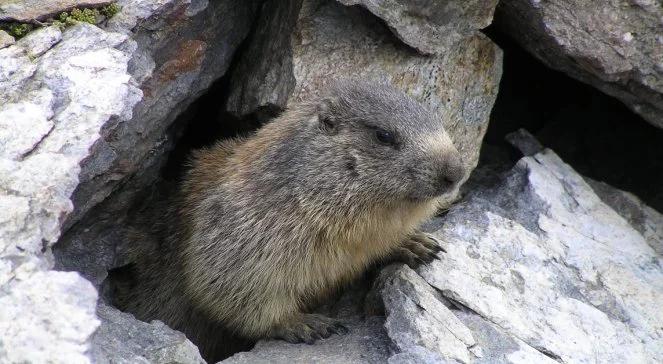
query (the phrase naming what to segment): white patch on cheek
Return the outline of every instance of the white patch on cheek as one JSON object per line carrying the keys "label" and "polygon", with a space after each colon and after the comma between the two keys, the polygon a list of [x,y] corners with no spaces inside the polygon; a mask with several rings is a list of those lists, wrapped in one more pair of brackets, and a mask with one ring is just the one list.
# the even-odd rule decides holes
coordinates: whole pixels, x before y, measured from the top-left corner
{"label": "white patch on cheek", "polygon": [[422,140],[420,145],[420,149],[427,154],[436,153],[448,153],[449,151],[454,149],[453,143],[449,136],[445,133],[438,134],[432,134],[428,135]]}

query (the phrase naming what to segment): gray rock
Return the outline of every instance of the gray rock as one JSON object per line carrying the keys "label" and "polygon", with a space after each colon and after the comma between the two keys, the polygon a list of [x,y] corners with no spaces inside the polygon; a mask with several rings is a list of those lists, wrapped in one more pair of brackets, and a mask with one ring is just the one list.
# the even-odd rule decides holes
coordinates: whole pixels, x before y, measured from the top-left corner
{"label": "gray rock", "polygon": [[663,215],[659,213],[642,202],[639,198],[632,194],[618,189],[604,183],[585,178],[587,182],[601,199],[606,204],[612,208],[621,216],[629,222],[633,228],[637,230],[646,240],[649,245],[656,251],[659,256],[663,256]]}
{"label": "gray rock", "polygon": [[381,288],[387,315],[385,326],[397,352],[389,358],[389,363],[458,363],[542,363],[555,362],[510,334],[501,330],[484,318],[453,303],[445,298],[411,269],[404,265],[384,268],[379,279],[384,281]]}
{"label": "gray rock", "polygon": [[455,361],[443,359],[438,353],[419,346],[413,346],[407,350],[407,351],[395,354],[389,357],[388,364],[410,364],[433,363],[445,364],[450,363],[458,363]]}
{"label": "gray rock", "polygon": [[[116,243],[93,239],[123,220],[130,198],[118,195],[108,211],[110,219],[97,221],[89,220],[76,226],[89,233],[86,240],[78,239],[72,254],[67,254],[68,240],[60,235],[123,183],[130,193],[154,180],[165,150],[171,145],[167,132],[176,116],[217,78],[226,71],[233,51],[246,34],[255,5],[251,2],[218,1],[211,4],[204,0],[121,0],[122,11],[110,20],[106,29],[84,23],[69,27],[63,32],[54,27],[41,28],[0,51],[0,300],[7,309],[0,313],[0,362],[88,362],[91,336],[98,324],[93,311],[98,296],[92,285],[77,274],[51,271],[55,264],[51,250],[55,249],[58,269],[79,270],[97,285],[113,262]],[[138,170],[142,171],[129,184],[126,180]],[[123,333],[111,327],[106,332]]]}
{"label": "gray rock", "polygon": [[31,32],[17,42],[17,46],[23,49],[27,56],[34,59],[53,47],[56,44],[62,40],[62,33],[58,27],[54,26],[46,27],[40,28]]}
{"label": "gray rock", "polygon": [[[252,108],[239,109],[233,106],[229,111],[238,111],[242,115],[260,109],[281,109],[292,103],[314,95],[324,88],[326,83],[342,77],[353,77],[386,81],[407,92],[440,115],[470,169],[476,165],[481,141],[485,132],[501,75],[502,53],[494,44],[481,34],[474,34],[460,44],[450,48],[439,49],[439,55],[427,57],[417,53],[399,43],[381,22],[361,8],[343,6],[330,0],[307,0],[303,3],[289,43],[290,48],[282,46],[278,54],[267,57],[254,57],[245,55],[239,63],[248,65],[242,69],[244,73],[256,73],[257,77],[249,77],[245,80],[240,76],[233,75],[233,80],[244,80],[234,86],[243,93],[236,99],[246,101]],[[290,87],[290,65],[270,64],[274,59],[288,61],[292,53],[292,72],[295,83]],[[271,85],[281,82],[278,95],[262,92],[260,85],[268,85],[263,89],[272,90]],[[265,81],[260,78],[266,74],[280,75],[280,79],[270,78]],[[285,90],[290,88],[287,103],[283,103]],[[269,49],[262,49],[263,53],[270,54]],[[290,17],[291,11],[281,11]]]}
{"label": "gray rock", "polygon": [[232,74],[231,86],[226,108],[230,112],[237,116],[243,117],[255,112],[262,113],[266,117],[276,112],[286,104],[289,96],[295,85],[292,63],[291,35],[299,16],[302,0],[269,0],[264,2],[260,11],[260,16],[255,26],[255,32],[248,41],[248,47],[241,56],[242,60]]}
{"label": "gray rock", "polygon": [[435,290],[411,269],[404,265],[394,271],[384,270],[389,275],[382,289],[387,319],[385,325],[389,336],[394,343],[398,352],[418,352],[421,347],[439,355],[446,360],[464,363],[470,362],[471,354],[468,349],[477,344],[470,330],[442,303],[437,299]]}
{"label": "gray rock", "polygon": [[250,352],[241,352],[221,362],[233,364],[247,363],[330,363],[384,363],[388,357],[388,341],[384,332],[382,319],[378,317],[371,317],[365,320],[357,317],[348,319],[347,323],[350,333],[341,336],[335,335],[327,339],[320,340],[313,345],[301,344],[291,344],[281,340],[261,341]]}
{"label": "gray rock", "polygon": [[[548,149],[530,157],[523,157],[498,187],[478,189],[462,204],[448,212],[442,226],[433,233],[442,242],[447,252],[441,260],[421,269],[419,273],[432,286],[463,311],[479,317],[492,325],[502,337],[506,335],[521,348],[498,356],[510,362],[539,362],[543,355],[562,362],[614,362],[633,361],[647,363],[660,362],[663,358],[663,336],[660,330],[663,319],[660,303],[663,299],[663,267],[660,254],[651,246],[660,246],[661,238],[656,229],[639,229],[601,200],[585,180]],[[460,319],[471,330],[483,357],[495,356],[482,343],[482,335],[467,319]],[[646,210],[648,222],[660,225],[661,215],[652,210]],[[512,344],[504,341],[500,346],[508,349]]]}
{"label": "gray rock", "polygon": [[[109,28],[125,33],[140,23],[139,31],[132,33],[132,43],[126,46],[131,55],[131,79],[139,82],[143,97],[133,110],[133,117],[129,120],[110,119],[101,131],[101,136],[92,147],[89,157],[82,162],[78,186],[73,195],[74,209],[62,226],[69,231],[60,240],[55,251],[58,269],[77,270],[97,286],[104,280],[107,270],[121,264],[121,228],[136,195],[158,178],[158,172],[174,142],[173,131],[183,126],[173,124],[177,116],[209,87],[213,81],[225,73],[234,50],[247,34],[255,5],[252,1],[236,4],[234,0],[210,2],[199,0],[182,2],[171,0],[154,1],[141,0],[121,2],[122,11],[110,20]],[[209,35],[200,39],[189,36],[203,33]],[[123,187],[120,193],[113,194],[119,186]],[[163,11],[157,16],[153,15],[155,11]],[[77,224],[84,214],[86,219]]]}
{"label": "gray rock", "polygon": [[473,36],[477,30],[484,28],[491,24],[497,0],[483,0],[427,1],[381,0],[337,0],[346,5],[361,5],[380,18],[393,30],[400,40],[425,54],[431,54],[440,53],[466,38]]}
{"label": "gray rock", "polygon": [[84,363],[89,362],[86,355],[89,348],[89,338],[100,324],[95,315],[97,293],[91,284],[74,272],[34,271],[41,263],[34,259],[23,259],[19,257],[12,257],[10,261],[5,256],[0,262],[0,270],[5,274],[9,268],[12,274],[10,283],[2,276],[0,296],[0,361],[4,363]]}
{"label": "gray rock", "polygon": [[511,145],[515,147],[521,152],[523,156],[531,156],[543,151],[544,147],[534,136],[524,129],[520,129],[516,131],[508,134],[507,134],[505,138]]}
{"label": "gray rock", "polygon": [[663,8],[658,0],[636,0],[627,2],[603,0],[590,2],[579,0],[509,0],[500,2],[495,15],[496,23],[525,48],[549,66],[597,88],[606,93],[619,99],[655,126],[663,127],[663,24]]}
{"label": "gray rock", "polygon": [[115,2],[115,0],[5,0],[0,3],[0,21],[31,22],[35,20],[43,20],[59,13],[75,8],[99,7],[105,5]]}
{"label": "gray rock", "polygon": [[197,347],[188,340],[185,335],[168,327],[159,321],[147,323],[136,320],[132,315],[121,312],[104,304],[100,304],[97,309],[97,314],[101,320],[101,325],[93,337],[90,351],[93,362],[98,363],[162,363],[205,364],[198,351]]}
{"label": "gray rock", "polygon": [[3,30],[0,30],[0,49],[7,47],[15,43],[15,38]]}
{"label": "gray rock", "polygon": [[[0,84],[17,86],[13,89],[0,88],[0,113],[3,125],[0,140],[3,146],[0,151],[0,199],[3,211],[0,216],[0,282],[5,306],[18,305],[22,311],[21,316],[2,316],[2,325],[9,325],[14,329],[4,332],[26,331],[11,344],[5,345],[0,361],[22,358],[39,361],[39,356],[61,358],[62,362],[80,362],[87,346],[87,339],[98,325],[94,317],[96,293],[89,283],[73,273],[68,274],[47,271],[53,264],[50,249],[58,239],[63,218],[72,210],[71,195],[78,183],[79,164],[88,154],[88,149],[99,136],[98,131],[112,114],[120,118],[129,116],[140,94],[127,73],[129,57],[115,48],[128,38],[123,34],[107,32],[86,23],[71,27],[58,44],[57,33],[46,29],[25,41],[1,50],[8,58],[3,57]],[[44,54],[33,60],[27,54],[35,49]],[[27,47],[41,38],[47,46]],[[36,289],[26,283],[44,280]],[[50,323],[48,327],[35,326],[36,322]],[[59,313],[63,315],[56,319],[49,316]],[[44,343],[36,345],[33,339]]]}

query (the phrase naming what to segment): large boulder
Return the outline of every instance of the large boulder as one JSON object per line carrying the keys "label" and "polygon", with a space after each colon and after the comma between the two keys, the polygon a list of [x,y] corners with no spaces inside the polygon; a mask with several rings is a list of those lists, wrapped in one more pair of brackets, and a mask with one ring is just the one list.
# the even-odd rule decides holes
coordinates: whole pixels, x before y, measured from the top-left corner
{"label": "large boulder", "polygon": [[[81,22],[62,30],[54,26],[38,28],[13,44],[0,49],[0,216],[0,301],[6,309],[0,315],[0,362],[39,362],[46,358],[59,362],[88,362],[91,336],[99,324],[94,312],[98,294],[92,285],[76,273],[55,272],[52,248],[64,230],[78,222],[84,215],[121,185],[137,187],[157,178],[155,167],[172,144],[167,132],[176,116],[228,68],[232,54],[249,30],[255,3],[242,1],[170,0],[121,0],[122,10],[101,27]],[[80,256],[58,254],[59,269],[77,270]],[[90,252],[104,250],[105,242],[97,240],[80,241],[81,249]],[[114,207],[119,211],[126,208],[131,199],[123,198]],[[117,214],[111,223],[120,224],[123,215]],[[139,170],[143,172],[129,182],[127,178]],[[103,260],[91,264],[107,268]],[[53,11],[43,7],[44,17]],[[84,6],[90,2],[80,1],[75,6]],[[41,20],[40,15],[29,15]]]}
{"label": "large boulder", "polygon": [[[410,94],[432,110],[439,113],[447,129],[470,169],[477,163],[481,141],[485,132],[501,75],[502,55],[500,49],[481,33],[468,31],[462,42],[450,42],[454,45],[431,43],[437,54],[425,56],[400,43],[380,19],[360,7],[347,7],[330,0],[269,1],[265,6],[270,18],[258,20],[271,30],[258,32],[249,40],[248,51],[240,56],[240,65],[232,75],[231,90],[227,106],[228,111],[238,116],[266,113],[273,114],[292,104],[316,94],[334,79],[350,77],[386,81]],[[430,18],[421,21],[421,25],[442,21],[432,14]],[[275,37],[277,46],[264,40],[269,35]],[[472,14],[466,15],[458,13],[458,19],[474,19]],[[442,17],[444,12],[434,13]]]}
{"label": "large boulder", "polygon": [[607,0],[588,1],[580,0],[553,0],[549,1],[527,0],[505,0],[500,2],[495,17],[497,25],[525,48],[547,65],[593,86],[625,103],[628,107],[656,126],[663,127],[663,23],[663,8],[658,0],[623,1]]}
{"label": "large boulder", "polygon": [[[382,292],[388,306],[390,297],[402,293],[415,303],[422,300],[419,296],[439,294],[437,308],[446,305],[451,306],[473,335],[480,350],[456,333],[457,340],[434,341],[428,348],[445,347],[439,352],[447,357],[461,360],[499,357],[506,362],[542,362],[550,358],[563,362],[660,362],[663,358],[663,338],[660,329],[663,319],[660,303],[663,298],[663,269],[661,263],[660,246],[663,240],[660,229],[662,215],[643,207],[638,200],[603,184],[599,193],[549,149],[519,160],[498,186],[478,189],[462,204],[452,209],[432,232],[442,241],[447,252],[442,259],[418,271],[434,291],[422,284],[420,278],[403,268],[391,277],[392,285],[386,285]],[[421,311],[410,309],[411,316],[434,315],[452,332],[460,332],[456,320],[443,319],[430,308],[430,297]],[[498,333],[503,345],[496,345],[495,338],[482,342],[483,329],[472,327],[477,323]],[[424,327],[405,327],[408,335],[424,335],[431,323]],[[507,352],[495,353],[494,348],[509,348]],[[634,218],[641,221],[633,226]],[[631,201],[623,203],[625,196]]]}
{"label": "large boulder", "polygon": [[417,1],[399,0],[337,0],[345,5],[361,5],[377,16],[385,21],[399,39],[424,54],[433,54],[443,52],[466,38],[475,34],[478,29],[483,29],[492,23],[494,11],[498,1],[494,0]]}

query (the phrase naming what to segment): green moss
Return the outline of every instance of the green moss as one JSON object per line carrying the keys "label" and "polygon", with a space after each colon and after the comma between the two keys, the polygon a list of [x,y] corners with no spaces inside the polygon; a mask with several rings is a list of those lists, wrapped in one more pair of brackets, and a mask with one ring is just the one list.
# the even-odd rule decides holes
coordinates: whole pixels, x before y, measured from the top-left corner
{"label": "green moss", "polygon": [[10,24],[7,28],[7,32],[11,35],[17,39],[21,38],[24,36],[33,29],[33,26],[29,24],[13,23],[14,24]]}
{"label": "green moss", "polygon": [[[69,12],[63,12],[41,25],[52,25],[56,26],[61,30],[80,22],[83,22],[95,25],[101,21],[112,17],[118,13],[122,8],[116,3],[111,3],[99,9],[86,8],[82,9],[78,8],[73,9]],[[0,23],[0,29],[4,30],[18,40],[34,29],[35,25],[23,23]]]}
{"label": "green moss", "polygon": [[57,20],[64,24],[65,26],[69,26],[74,24],[78,22],[83,22],[95,25],[97,23],[97,19],[100,15],[99,10],[95,9],[82,9],[74,8],[68,13],[64,12],[59,15]]}
{"label": "green moss", "polygon": [[99,12],[107,18],[111,18],[118,13],[121,9],[121,8],[117,3],[113,3],[102,7]]}

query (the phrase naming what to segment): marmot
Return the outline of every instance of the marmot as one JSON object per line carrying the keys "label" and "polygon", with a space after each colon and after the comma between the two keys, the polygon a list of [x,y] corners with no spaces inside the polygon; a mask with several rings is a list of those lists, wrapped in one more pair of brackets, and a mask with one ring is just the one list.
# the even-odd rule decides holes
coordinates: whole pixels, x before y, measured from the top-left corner
{"label": "marmot", "polygon": [[290,342],[311,342],[346,330],[338,320],[306,312],[310,304],[340,285],[356,277],[375,261],[396,257],[411,265],[430,261],[441,248],[431,239],[417,230],[418,225],[435,213],[441,197],[456,190],[466,173],[460,155],[446,132],[440,119],[404,93],[384,84],[347,81],[334,83],[325,94],[294,106],[247,138],[226,141],[195,153],[179,194],[169,211],[153,228],[153,247],[143,249],[132,266],[133,284],[116,285],[116,305],[143,320],[158,319],[183,332],[198,345],[207,358],[217,357],[223,342],[221,332],[230,332],[246,339],[280,338]]}

